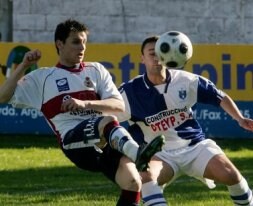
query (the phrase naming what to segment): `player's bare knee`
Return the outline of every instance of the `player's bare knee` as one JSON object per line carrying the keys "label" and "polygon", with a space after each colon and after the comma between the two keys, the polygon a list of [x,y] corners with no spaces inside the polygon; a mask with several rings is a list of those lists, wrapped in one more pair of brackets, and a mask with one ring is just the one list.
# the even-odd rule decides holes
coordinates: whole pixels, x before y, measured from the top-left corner
{"label": "player's bare knee", "polygon": [[130,180],[129,178],[129,183],[126,189],[128,190],[135,191],[140,191],[141,189],[142,183],[141,179],[133,176],[133,178],[132,176]]}
{"label": "player's bare knee", "polygon": [[150,171],[148,170],[149,171],[142,172],[140,173],[142,182],[143,184],[151,181],[156,181],[156,179]]}
{"label": "player's bare knee", "polygon": [[123,156],[120,161],[120,162],[116,175],[116,181],[122,189],[133,191],[140,191],[141,189],[142,184],[140,176],[136,168],[134,163],[128,158],[124,156]]}
{"label": "player's bare knee", "polygon": [[118,121],[116,116],[112,115],[107,115],[109,116],[104,116],[104,121],[108,123],[108,122],[117,121]]}
{"label": "player's bare knee", "polygon": [[106,125],[112,122],[114,122],[118,124],[118,122],[117,117],[112,115],[107,115],[109,116],[104,116],[101,120],[98,125],[99,132],[101,135]]}
{"label": "player's bare knee", "polygon": [[228,168],[223,176],[224,182],[224,184],[229,185],[234,185],[239,183],[242,177],[238,170],[235,168]]}
{"label": "player's bare knee", "polygon": [[226,184],[227,185],[233,185],[239,183],[241,179],[241,175],[239,171],[238,170],[228,158],[223,156],[223,163],[224,167],[222,171],[221,172],[221,179],[222,183]]}
{"label": "player's bare knee", "polygon": [[241,175],[237,169],[233,167],[227,167],[229,166],[222,168],[219,169],[219,172],[216,172],[213,179],[217,182],[227,185],[233,185],[239,183],[241,179]]}
{"label": "player's bare knee", "polygon": [[107,115],[109,116],[104,116],[100,123],[99,122],[99,127],[102,128],[104,128],[108,123],[116,121],[114,122],[118,122],[117,117],[112,115]]}

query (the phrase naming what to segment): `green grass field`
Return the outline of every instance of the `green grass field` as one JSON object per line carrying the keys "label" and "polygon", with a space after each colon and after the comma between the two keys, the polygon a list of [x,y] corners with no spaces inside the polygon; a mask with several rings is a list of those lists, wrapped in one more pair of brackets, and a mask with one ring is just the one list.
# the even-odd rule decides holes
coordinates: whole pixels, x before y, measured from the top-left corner
{"label": "green grass field", "polygon": [[[0,205],[6,206],[13,205],[29,205],[76,206],[114,206],[120,191],[117,186],[112,183],[99,173],[84,172],[74,166],[62,153],[57,144],[55,137],[35,136],[31,137],[23,136],[0,136],[0,158],[1,162],[0,169]],[[198,181],[187,177],[182,177],[170,186],[165,189],[165,195],[170,205],[185,206],[212,206],[216,205],[223,206],[228,206],[232,205],[225,186],[219,184],[214,190],[210,190],[204,185]],[[247,179],[251,187],[253,187],[253,140],[236,140],[217,140],[218,143]]]}

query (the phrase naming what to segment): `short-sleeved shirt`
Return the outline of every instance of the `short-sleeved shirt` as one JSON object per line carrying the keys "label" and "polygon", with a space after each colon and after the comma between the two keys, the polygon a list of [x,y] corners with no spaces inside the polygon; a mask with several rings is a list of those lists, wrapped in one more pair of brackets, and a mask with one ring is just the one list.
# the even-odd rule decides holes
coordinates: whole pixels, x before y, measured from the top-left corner
{"label": "short-sleeved shirt", "polygon": [[140,75],[123,85],[119,89],[125,102],[126,110],[125,112],[119,115],[120,121],[124,121],[128,120],[130,127],[136,128],[132,130],[135,134],[134,135],[145,137],[146,142],[152,140],[155,136],[164,135],[166,139],[165,149],[174,149],[189,145],[192,145],[206,138],[198,122],[194,117],[192,107],[197,103],[212,104],[210,105],[219,106],[224,94],[221,90],[217,89],[215,85],[209,80],[201,76],[181,70],[166,69],[166,83],[159,85],[153,85],[147,77],[147,74]]}
{"label": "short-sleeved shirt", "polygon": [[94,62],[90,63],[86,62],[77,65],[73,68],[68,68],[62,65],[58,64],[54,67],[46,68],[41,68],[31,72],[19,80],[14,94],[9,103],[16,107],[31,107],[36,108],[42,112],[52,129],[59,138],[60,142],[61,142],[67,132],[83,121],[92,117],[102,115],[101,112],[90,109],[81,109],[77,111],[65,112],[61,111],[61,105],[63,101],[71,97],[82,100],[96,100],[109,98],[113,97],[118,99],[122,99],[121,95],[112,80],[110,73],[106,70],[102,64]]}

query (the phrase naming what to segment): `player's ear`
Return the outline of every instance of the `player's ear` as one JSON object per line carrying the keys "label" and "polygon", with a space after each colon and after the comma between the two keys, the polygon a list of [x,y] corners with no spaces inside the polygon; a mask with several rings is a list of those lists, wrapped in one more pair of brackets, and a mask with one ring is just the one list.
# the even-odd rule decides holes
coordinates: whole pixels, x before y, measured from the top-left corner
{"label": "player's ear", "polygon": [[144,60],[144,55],[141,55],[140,59],[141,57],[141,63],[145,64],[143,63],[145,63]]}
{"label": "player's ear", "polygon": [[63,42],[59,40],[56,40],[55,44],[59,51],[60,49],[61,51],[62,45],[63,47]]}

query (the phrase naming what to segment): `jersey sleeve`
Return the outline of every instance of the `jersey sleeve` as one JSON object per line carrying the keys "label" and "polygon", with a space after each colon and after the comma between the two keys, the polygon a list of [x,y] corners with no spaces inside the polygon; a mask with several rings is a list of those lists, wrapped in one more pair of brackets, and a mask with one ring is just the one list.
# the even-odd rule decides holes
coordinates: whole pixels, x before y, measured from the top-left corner
{"label": "jersey sleeve", "polygon": [[116,115],[120,123],[121,122],[128,121],[131,117],[131,111],[127,96],[123,89],[120,90],[120,91],[125,104],[125,111],[123,112],[117,113],[117,115]]}
{"label": "jersey sleeve", "polygon": [[31,72],[20,79],[17,84],[14,94],[9,102],[11,104],[15,107],[22,108],[30,107],[35,108],[40,110],[41,109],[42,99],[41,94],[42,86],[40,85],[40,81],[36,81],[41,77],[36,69],[35,71]]}
{"label": "jersey sleeve", "polygon": [[207,79],[203,77],[199,76],[198,81],[197,98],[197,102],[206,104],[210,104],[215,106],[217,107],[219,106],[221,101],[224,96],[224,93],[215,86],[214,83]]}
{"label": "jersey sleeve", "polygon": [[130,118],[131,117],[130,112],[130,107],[126,93],[125,94],[123,87],[122,89],[122,85],[121,85],[118,90],[119,90],[120,94],[123,99],[125,106],[125,111],[123,112],[118,112],[113,114],[117,117],[117,118],[119,122],[121,122],[124,126],[128,125],[128,122],[127,122]]}
{"label": "jersey sleeve", "polygon": [[110,74],[105,68],[102,64],[98,63],[97,64],[98,69],[99,67],[100,74],[100,78],[101,78],[98,82],[98,94],[100,95],[101,99],[114,98],[116,98],[122,100],[122,97],[119,92],[115,84],[114,83]]}

